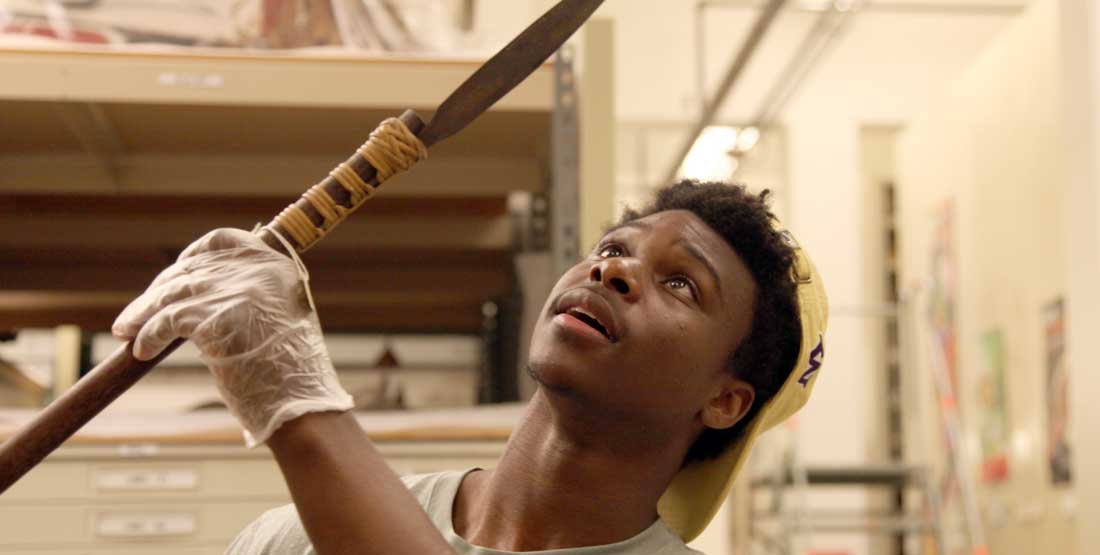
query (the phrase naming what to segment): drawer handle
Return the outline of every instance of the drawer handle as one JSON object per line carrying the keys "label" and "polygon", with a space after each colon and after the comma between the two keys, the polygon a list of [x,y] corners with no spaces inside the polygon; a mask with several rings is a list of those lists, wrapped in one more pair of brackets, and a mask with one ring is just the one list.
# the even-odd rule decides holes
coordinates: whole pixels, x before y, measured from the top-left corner
{"label": "drawer handle", "polygon": [[101,537],[117,538],[154,537],[193,535],[197,530],[197,519],[195,514],[174,512],[155,514],[101,514],[97,516],[95,526],[96,534]]}
{"label": "drawer handle", "polygon": [[112,491],[193,490],[198,487],[199,480],[197,471],[189,469],[117,469],[100,471],[95,479],[97,488],[102,491]]}

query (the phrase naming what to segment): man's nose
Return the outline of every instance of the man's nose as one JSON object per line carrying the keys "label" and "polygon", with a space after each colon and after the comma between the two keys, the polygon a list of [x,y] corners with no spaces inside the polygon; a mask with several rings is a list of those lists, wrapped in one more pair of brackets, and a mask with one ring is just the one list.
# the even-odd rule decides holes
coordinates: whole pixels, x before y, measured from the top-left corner
{"label": "man's nose", "polygon": [[622,295],[626,301],[631,302],[637,301],[640,297],[641,290],[639,281],[635,276],[634,263],[622,258],[609,258],[591,267],[589,278],[593,281],[602,283],[606,287]]}

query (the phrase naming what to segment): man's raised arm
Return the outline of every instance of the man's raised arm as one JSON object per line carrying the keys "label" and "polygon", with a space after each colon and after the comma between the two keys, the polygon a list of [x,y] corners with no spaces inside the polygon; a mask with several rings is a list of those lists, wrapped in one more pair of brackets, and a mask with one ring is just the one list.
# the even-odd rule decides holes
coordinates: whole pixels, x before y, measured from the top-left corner
{"label": "man's raised arm", "polygon": [[245,428],[245,443],[251,447],[266,443],[270,446],[286,480],[304,526],[319,555],[375,553],[422,555],[454,553],[409,491],[387,465],[350,412],[352,400],[339,383],[329,357],[310,295],[304,266],[268,247],[257,235],[242,230],[220,229],[208,234],[185,249],[176,262],[161,273],[140,297],[124,309],[111,330],[122,340],[134,339],[134,357],[150,360],[177,337],[189,338],[199,349],[229,409]]}

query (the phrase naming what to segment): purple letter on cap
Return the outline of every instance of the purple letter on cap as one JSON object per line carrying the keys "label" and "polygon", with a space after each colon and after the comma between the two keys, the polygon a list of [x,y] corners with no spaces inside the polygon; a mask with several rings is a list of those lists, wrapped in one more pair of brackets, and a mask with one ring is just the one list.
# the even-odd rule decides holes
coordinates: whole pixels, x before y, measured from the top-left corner
{"label": "purple letter on cap", "polygon": [[804,388],[808,387],[809,380],[819,369],[822,363],[824,354],[823,337],[819,336],[819,342],[816,347],[812,350],[809,359],[809,367],[802,375],[799,380],[799,382]]}

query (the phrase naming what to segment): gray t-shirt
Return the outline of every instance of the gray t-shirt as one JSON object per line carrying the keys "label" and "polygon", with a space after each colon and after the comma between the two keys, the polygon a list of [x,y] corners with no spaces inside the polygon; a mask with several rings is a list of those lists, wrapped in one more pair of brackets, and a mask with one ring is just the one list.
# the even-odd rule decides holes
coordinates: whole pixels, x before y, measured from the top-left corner
{"label": "gray t-shirt", "polygon": [[[267,512],[243,530],[226,551],[227,555],[316,555],[305,532],[293,505],[287,505]],[[453,528],[452,509],[461,481],[472,470],[454,471],[405,477],[401,479],[421,504],[435,525],[459,555],[514,555],[514,553],[473,546],[456,534]],[[648,528],[632,538],[609,545],[571,549],[549,550],[525,553],[544,555],[679,555],[703,555],[687,546],[659,520]]]}

